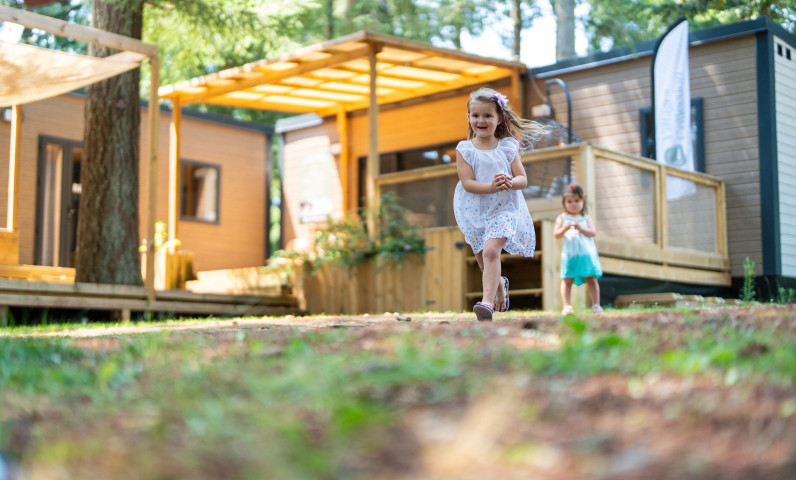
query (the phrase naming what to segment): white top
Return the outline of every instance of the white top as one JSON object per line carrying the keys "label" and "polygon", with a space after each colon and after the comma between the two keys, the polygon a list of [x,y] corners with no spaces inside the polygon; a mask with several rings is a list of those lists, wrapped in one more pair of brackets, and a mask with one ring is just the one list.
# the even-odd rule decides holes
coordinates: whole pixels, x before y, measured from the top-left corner
{"label": "white top", "polygon": [[[476,194],[467,192],[459,181],[455,189],[453,203],[456,221],[467,242],[472,248],[474,253],[479,253],[484,247],[486,240],[493,238],[508,238],[503,250],[511,254],[532,257],[535,249],[535,234],[531,217],[525,198],[520,190],[504,190],[489,194]],[[499,140],[497,147],[491,150],[479,150],[473,145],[471,140],[461,141],[456,148],[466,162],[472,167],[475,181],[491,183],[496,172],[511,176],[511,164],[519,150],[519,142],[510,136]]]}

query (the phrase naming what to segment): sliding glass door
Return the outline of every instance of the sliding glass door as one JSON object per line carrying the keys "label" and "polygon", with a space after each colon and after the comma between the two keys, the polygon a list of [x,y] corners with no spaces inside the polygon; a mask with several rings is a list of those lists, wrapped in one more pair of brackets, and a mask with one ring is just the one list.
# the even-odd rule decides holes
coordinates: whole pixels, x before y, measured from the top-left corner
{"label": "sliding glass door", "polygon": [[75,261],[76,238],[79,204],[81,192],[80,176],[82,155],[82,144],[77,141],[46,137],[41,137],[39,142],[35,241],[34,252],[34,260],[37,265],[69,267],[74,267]]}

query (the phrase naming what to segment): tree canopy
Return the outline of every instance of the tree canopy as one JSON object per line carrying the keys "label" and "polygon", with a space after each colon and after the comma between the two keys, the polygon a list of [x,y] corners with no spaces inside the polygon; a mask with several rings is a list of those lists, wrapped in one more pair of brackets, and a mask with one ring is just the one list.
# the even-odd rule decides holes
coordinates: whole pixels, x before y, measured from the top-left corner
{"label": "tree canopy", "polygon": [[744,0],[719,0],[672,2],[667,0],[635,0],[618,2],[614,0],[589,0],[589,13],[587,18],[583,19],[591,52],[623,46],[631,46],[639,42],[655,39],[664,33],[667,27],[683,16],[688,19],[692,30],[699,30],[718,25],[767,16],[791,32],[796,31],[796,11],[792,0],[763,0],[751,2]]}

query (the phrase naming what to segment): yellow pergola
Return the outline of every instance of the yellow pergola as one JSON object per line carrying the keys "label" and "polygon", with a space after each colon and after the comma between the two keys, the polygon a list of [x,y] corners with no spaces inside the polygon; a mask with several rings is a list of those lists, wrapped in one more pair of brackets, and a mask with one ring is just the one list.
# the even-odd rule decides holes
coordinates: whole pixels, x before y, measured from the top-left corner
{"label": "yellow pergola", "polygon": [[320,116],[336,116],[338,130],[342,139],[341,166],[345,208],[347,200],[349,155],[347,112],[368,109],[369,148],[366,184],[368,198],[375,198],[375,177],[379,175],[378,148],[378,114],[380,106],[433,97],[448,92],[511,78],[513,94],[523,105],[520,77],[527,69],[523,63],[488,58],[376,33],[362,31],[310,46],[275,58],[262,60],[160,88],[159,97],[171,99],[173,110],[170,133],[169,238],[177,238],[180,137],[180,108],[191,103],[201,103],[296,113],[314,113]]}

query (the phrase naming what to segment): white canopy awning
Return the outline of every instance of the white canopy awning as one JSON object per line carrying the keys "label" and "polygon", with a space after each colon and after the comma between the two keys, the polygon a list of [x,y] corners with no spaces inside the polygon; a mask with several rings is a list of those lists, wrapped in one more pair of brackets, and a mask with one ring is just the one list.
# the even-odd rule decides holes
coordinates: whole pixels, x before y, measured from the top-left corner
{"label": "white canopy awning", "polygon": [[66,93],[115,76],[121,73],[137,68],[148,56],[138,53],[127,51],[103,58],[93,57],[42,48],[30,45],[0,41],[0,107],[33,102]]}

